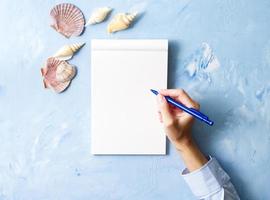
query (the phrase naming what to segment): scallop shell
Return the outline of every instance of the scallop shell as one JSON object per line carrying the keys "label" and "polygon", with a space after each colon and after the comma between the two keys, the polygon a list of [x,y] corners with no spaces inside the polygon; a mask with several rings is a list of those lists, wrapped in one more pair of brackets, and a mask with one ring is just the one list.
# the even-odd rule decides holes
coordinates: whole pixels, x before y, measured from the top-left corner
{"label": "scallop shell", "polygon": [[60,93],[66,90],[70,84],[71,82],[72,81],[68,81],[64,82],[55,82],[51,83],[52,88],[55,92]]}
{"label": "scallop shell", "polygon": [[72,58],[74,53],[75,53],[83,46],[84,46],[85,43],[73,43],[75,44],[66,45],[61,48],[55,53],[53,57],[57,58],[59,60],[68,60]]}
{"label": "scallop shell", "polygon": [[76,73],[76,71],[75,67],[74,67],[66,62],[61,63],[57,68],[56,73],[56,80],[62,82],[66,82],[72,80]]}
{"label": "scallop shell", "polygon": [[112,9],[109,7],[101,7],[103,8],[99,8],[94,11],[88,21],[85,26],[91,25],[95,24],[100,23],[105,20],[108,15],[111,11]]}
{"label": "scallop shell", "polygon": [[69,79],[62,79],[62,81],[57,80],[56,75],[57,69],[63,65],[67,65],[70,66],[66,61],[62,61],[52,57],[47,59],[45,67],[41,68],[41,73],[43,77],[43,81],[45,89],[46,88],[52,88],[55,92],[60,93],[64,91],[69,85],[71,81],[75,74]]}
{"label": "scallop shell", "polygon": [[115,15],[111,22],[109,24],[107,28],[107,31],[110,33],[116,32],[122,30],[127,29],[132,22],[135,18],[137,14],[135,13],[128,14],[126,13],[120,13],[116,15]]}
{"label": "scallop shell", "polygon": [[63,62],[65,61],[61,61],[54,58],[48,58],[47,60],[44,68],[41,68],[41,73],[44,78],[46,85],[45,86],[46,88],[50,86],[50,82],[53,81],[55,81],[56,70],[59,65]]}
{"label": "scallop shell", "polygon": [[64,4],[59,4],[54,7],[51,11],[50,14],[53,19],[53,24],[51,25],[55,30],[63,35],[68,38],[72,36],[78,36],[83,32],[85,20],[83,14],[79,8],[72,4],[66,3],[62,3]]}

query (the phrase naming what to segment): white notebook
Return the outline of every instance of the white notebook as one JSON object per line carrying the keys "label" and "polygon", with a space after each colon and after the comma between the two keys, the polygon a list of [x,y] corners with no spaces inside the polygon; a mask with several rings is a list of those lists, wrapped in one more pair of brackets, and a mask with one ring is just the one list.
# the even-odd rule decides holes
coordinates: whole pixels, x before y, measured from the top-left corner
{"label": "white notebook", "polygon": [[151,155],[155,154],[159,155],[166,154],[166,137],[161,124],[158,119],[157,114],[156,96],[150,92],[150,88],[158,89],[167,87],[167,72],[168,40],[92,40],[91,43],[91,150],[92,154],[126,154],[141,155],[139,154]]}

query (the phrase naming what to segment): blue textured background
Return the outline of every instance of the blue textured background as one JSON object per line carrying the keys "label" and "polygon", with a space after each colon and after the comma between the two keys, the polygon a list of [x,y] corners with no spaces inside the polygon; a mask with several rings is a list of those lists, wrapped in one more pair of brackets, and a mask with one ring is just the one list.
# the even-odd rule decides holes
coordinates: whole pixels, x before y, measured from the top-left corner
{"label": "blue textured background", "polygon": [[[87,28],[82,36],[68,39],[54,31],[49,25],[51,21],[49,14],[50,8],[62,1],[26,0],[15,1],[0,0],[0,43],[1,47],[0,62],[0,200],[91,199],[99,200],[110,199],[125,199],[136,200],[141,199],[170,200],[194,198],[180,175],[183,165],[173,147],[169,146],[167,156],[90,156],[90,38],[168,38],[170,42],[169,87],[183,87],[196,99],[201,103],[202,110],[215,120],[216,124],[211,128],[201,123],[195,123],[194,134],[204,152],[216,157],[231,177],[242,199],[270,199],[269,181],[270,177],[270,104],[269,100],[270,94],[270,1],[266,0],[255,1],[249,0],[219,0],[213,1],[207,0],[135,1],[86,1],[69,1],[79,6],[87,19],[94,8],[107,5],[115,9],[113,13],[136,10],[143,13],[131,29],[111,35],[107,34],[105,30],[108,21],[99,25]],[[39,71],[48,56],[52,55],[62,45],[78,41],[86,42],[86,46],[69,62],[78,66],[78,74],[67,91],[59,95],[43,89],[41,76]],[[198,77],[190,77],[185,71],[185,65],[204,41],[209,44],[220,63],[220,69]]]}

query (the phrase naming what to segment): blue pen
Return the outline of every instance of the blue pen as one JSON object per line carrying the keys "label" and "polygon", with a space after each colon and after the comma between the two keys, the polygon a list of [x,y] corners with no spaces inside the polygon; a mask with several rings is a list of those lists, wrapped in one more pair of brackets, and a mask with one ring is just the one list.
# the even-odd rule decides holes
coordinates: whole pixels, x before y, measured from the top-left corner
{"label": "blue pen", "polygon": [[[210,120],[209,119],[207,116],[195,109],[186,107],[186,106],[178,102],[177,102],[170,97],[169,96],[165,96],[165,98],[169,103],[182,110],[188,113],[194,117],[206,123],[211,126],[215,123],[214,122]],[[158,95],[158,91],[151,89],[151,93],[152,92],[156,95]]]}

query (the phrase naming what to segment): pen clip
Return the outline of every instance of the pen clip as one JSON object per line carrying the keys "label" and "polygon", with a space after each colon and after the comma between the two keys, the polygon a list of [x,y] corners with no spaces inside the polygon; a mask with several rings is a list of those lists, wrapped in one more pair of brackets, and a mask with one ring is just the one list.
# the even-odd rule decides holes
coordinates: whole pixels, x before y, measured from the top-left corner
{"label": "pen clip", "polygon": [[197,110],[193,108],[189,108],[189,110],[191,110],[199,115],[203,118],[208,120],[208,117]]}

